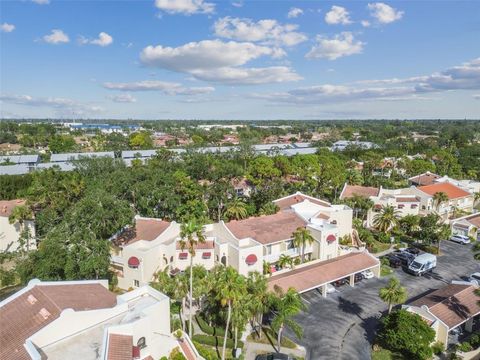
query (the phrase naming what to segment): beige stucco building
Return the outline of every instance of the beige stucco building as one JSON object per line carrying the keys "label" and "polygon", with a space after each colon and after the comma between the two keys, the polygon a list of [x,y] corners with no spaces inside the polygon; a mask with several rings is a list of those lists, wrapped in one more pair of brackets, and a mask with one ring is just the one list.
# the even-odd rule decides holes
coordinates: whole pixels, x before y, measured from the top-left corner
{"label": "beige stucco building", "polygon": [[28,244],[24,244],[24,249],[32,250],[36,248],[35,231],[35,227],[33,219],[24,221],[23,226],[18,221],[13,224],[10,224],[9,217],[17,206],[25,206],[25,200],[7,200],[5,201],[0,201],[0,252],[6,251],[7,252],[13,252],[19,249],[21,245],[19,240],[23,229],[28,229],[29,235],[29,240]]}

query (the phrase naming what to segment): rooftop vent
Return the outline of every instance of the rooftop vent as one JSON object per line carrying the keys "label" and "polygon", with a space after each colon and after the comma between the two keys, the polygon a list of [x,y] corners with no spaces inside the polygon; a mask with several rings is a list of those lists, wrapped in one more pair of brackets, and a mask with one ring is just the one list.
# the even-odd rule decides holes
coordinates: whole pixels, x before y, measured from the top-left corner
{"label": "rooftop vent", "polygon": [[47,309],[43,308],[39,311],[39,313],[43,318],[45,320],[49,318],[51,314],[50,313]]}
{"label": "rooftop vent", "polygon": [[34,296],[30,294],[27,298],[27,301],[32,305],[34,305],[37,301],[37,300]]}

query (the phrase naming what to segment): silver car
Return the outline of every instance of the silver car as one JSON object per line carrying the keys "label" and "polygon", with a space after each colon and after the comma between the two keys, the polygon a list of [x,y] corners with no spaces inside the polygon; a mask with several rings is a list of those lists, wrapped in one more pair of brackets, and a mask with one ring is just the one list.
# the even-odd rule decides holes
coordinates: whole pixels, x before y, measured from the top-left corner
{"label": "silver car", "polygon": [[454,235],[449,239],[453,242],[454,242],[465,245],[465,244],[469,244],[471,242],[469,237],[468,236],[460,235]]}

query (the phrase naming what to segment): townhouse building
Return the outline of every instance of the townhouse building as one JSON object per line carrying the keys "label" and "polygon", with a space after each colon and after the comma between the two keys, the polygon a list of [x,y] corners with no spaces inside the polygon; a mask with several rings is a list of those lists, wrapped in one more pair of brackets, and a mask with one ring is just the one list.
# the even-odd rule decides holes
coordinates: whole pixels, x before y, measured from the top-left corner
{"label": "townhouse building", "polygon": [[[0,201],[0,252],[11,252],[19,250],[22,245],[24,249],[32,250],[36,248],[35,231],[34,219],[28,219],[23,221],[23,224],[17,221],[11,224],[9,218],[16,207],[20,206],[24,206],[26,202],[23,200],[18,199],[16,200],[6,200]],[[27,243],[23,244],[21,239],[22,231],[28,230],[29,237],[28,238]]]}

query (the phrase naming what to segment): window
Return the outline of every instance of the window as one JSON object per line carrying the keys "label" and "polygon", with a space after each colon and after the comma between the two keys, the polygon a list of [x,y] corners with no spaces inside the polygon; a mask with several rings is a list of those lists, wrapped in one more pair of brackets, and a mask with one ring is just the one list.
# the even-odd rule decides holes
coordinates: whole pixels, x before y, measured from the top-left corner
{"label": "window", "polygon": [[142,337],[138,339],[137,344],[137,348],[138,346],[141,350],[142,349],[146,347],[146,341],[145,337]]}
{"label": "window", "polygon": [[405,205],[403,204],[399,204],[398,207],[398,209],[403,209]]}
{"label": "window", "polygon": [[412,209],[418,208],[416,207],[419,205],[415,204],[411,204],[410,208],[411,206],[411,210]]}
{"label": "window", "polygon": [[293,240],[290,240],[286,242],[286,244],[287,250],[294,249],[295,249],[295,246]]}
{"label": "window", "polygon": [[271,255],[272,253],[272,245],[267,245],[266,248],[266,255]]}
{"label": "window", "polygon": [[140,285],[138,280],[134,280],[133,283],[135,287],[139,287]]}

